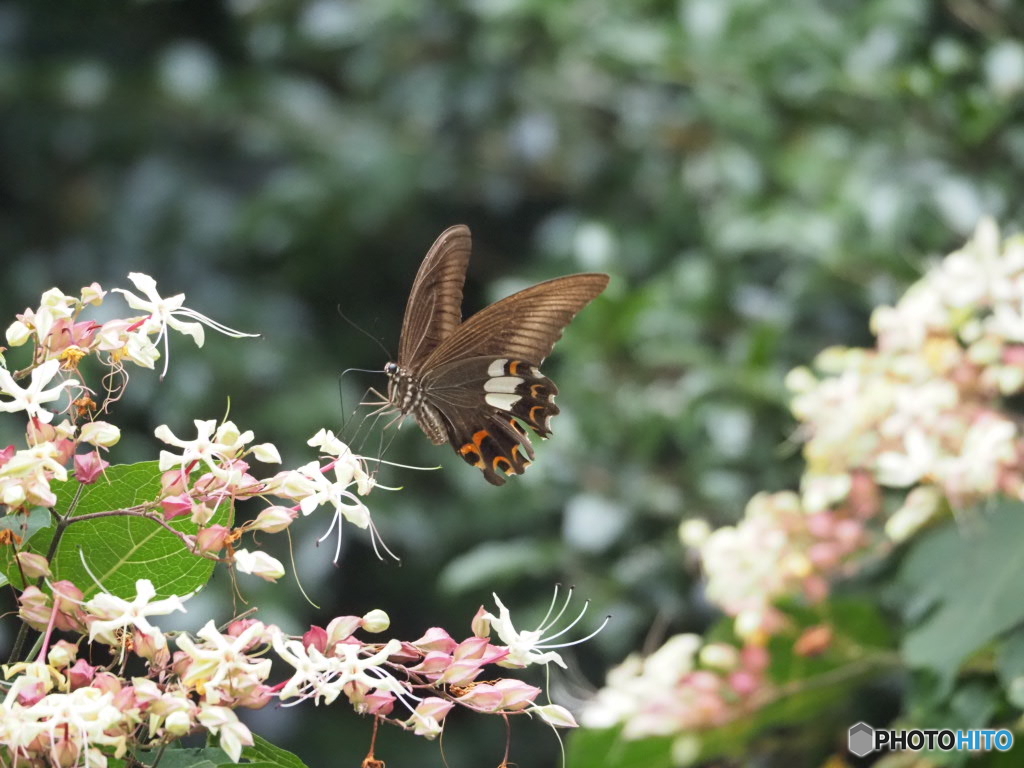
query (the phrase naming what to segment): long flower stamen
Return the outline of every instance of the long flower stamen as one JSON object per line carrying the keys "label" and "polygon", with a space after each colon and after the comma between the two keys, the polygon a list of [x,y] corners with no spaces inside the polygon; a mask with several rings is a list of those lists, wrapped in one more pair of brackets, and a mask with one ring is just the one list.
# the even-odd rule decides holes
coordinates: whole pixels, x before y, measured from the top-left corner
{"label": "long flower stamen", "polygon": [[588,641],[600,633],[605,628],[612,618],[611,615],[607,615],[602,622],[592,633],[582,638],[570,642],[558,644],[550,644],[546,643],[537,645],[536,647],[545,649],[564,648],[580,644]]}

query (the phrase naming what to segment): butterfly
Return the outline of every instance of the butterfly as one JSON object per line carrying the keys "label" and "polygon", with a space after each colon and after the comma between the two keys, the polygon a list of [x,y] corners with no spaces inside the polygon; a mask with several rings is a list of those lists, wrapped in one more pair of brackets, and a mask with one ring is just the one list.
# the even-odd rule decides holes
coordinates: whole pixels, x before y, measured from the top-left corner
{"label": "butterfly", "polygon": [[605,289],[610,277],[597,273],[576,274],[545,281],[498,301],[463,321],[461,310],[464,281],[471,250],[471,233],[465,225],[456,225],[443,232],[430,248],[417,273],[407,303],[396,362],[389,362],[384,369],[389,381],[385,406],[403,416],[411,415],[433,444],[449,443],[464,461],[481,470],[486,480],[495,485],[504,485],[505,477],[522,473],[534,458],[534,450],[523,423],[544,439],[551,433],[550,419],[560,411],[553,401],[558,387],[538,369],[575,315]]}

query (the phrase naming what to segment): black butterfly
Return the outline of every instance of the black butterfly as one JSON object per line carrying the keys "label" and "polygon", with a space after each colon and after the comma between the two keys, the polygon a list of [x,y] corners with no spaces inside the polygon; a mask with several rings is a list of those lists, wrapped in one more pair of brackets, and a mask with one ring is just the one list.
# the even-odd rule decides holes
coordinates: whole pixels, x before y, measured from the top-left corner
{"label": "black butterfly", "polygon": [[606,288],[610,277],[602,273],[577,274],[545,281],[494,303],[463,322],[461,312],[463,286],[471,249],[471,236],[468,227],[459,224],[444,231],[433,244],[418,270],[407,304],[396,362],[389,362],[384,369],[389,378],[387,404],[404,416],[410,413],[433,444],[450,443],[457,454],[482,471],[490,484],[503,485],[506,475],[521,474],[534,458],[534,449],[520,420],[542,437],[550,435],[550,419],[560,411],[553,401],[558,387],[538,369],[575,315]]}

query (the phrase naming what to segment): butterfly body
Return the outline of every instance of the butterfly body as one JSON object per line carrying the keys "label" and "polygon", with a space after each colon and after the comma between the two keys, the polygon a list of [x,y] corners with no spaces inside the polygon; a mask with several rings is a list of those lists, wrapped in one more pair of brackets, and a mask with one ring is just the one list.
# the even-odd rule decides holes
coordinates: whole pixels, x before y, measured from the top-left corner
{"label": "butterfly body", "polygon": [[559,412],[554,400],[558,387],[538,369],[570,320],[606,287],[609,278],[602,274],[577,274],[546,281],[494,303],[462,322],[461,315],[462,289],[470,251],[470,230],[461,224],[445,231],[432,246],[418,271],[406,309],[397,360],[384,367],[389,378],[388,399],[390,406],[404,415],[412,415],[424,433],[435,444],[449,443],[466,462],[481,469],[488,481],[499,486],[505,482],[503,475],[521,474],[534,458],[534,451],[522,422],[543,438],[550,434],[550,419]]}

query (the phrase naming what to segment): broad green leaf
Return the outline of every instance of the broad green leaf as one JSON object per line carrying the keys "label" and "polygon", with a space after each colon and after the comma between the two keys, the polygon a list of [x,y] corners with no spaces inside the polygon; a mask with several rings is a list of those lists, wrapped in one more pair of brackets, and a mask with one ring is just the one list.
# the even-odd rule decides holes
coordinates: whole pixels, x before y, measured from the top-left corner
{"label": "broad green leaf", "polygon": [[[135,464],[110,466],[96,483],[84,486],[73,479],[50,484],[59,499],[55,511],[62,516],[71,512],[73,518],[62,530],[59,526],[42,529],[31,541],[30,551],[47,554],[54,536],[61,530],[59,542],[50,563],[55,580],[67,579],[78,585],[87,598],[99,591],[96,580],[109,592],[124,597],[135,596],[135,580],[143,578],[151,580],[159,596],[188,594],[205,585],[212,573],[214,562],[191,554],[181,540],[154,520],[133,516],[115,515],[78,521],[73,519],[97,513],[128,509],[159,497],[161,475],[156,461]],[[186,515],[169,522],[170,527],[187,534],[196,534],[199,528]],[[230,525],[232,513],[229,504],[222,504],[210,524]]]}
{"label": "broad green leaf", "polygon": [[1010,702],[1020,709],[1024,709],[1024,631],[1019,627],[1006,637],[997,657],[997,670],[1000,681]]}
{"label": "broad green leaf", "polygon": [[242,756],[245,760],[265,768],[306,768],[305,764],[294,754],[277,746],[253,733],[254,744],[243,749]]}
{"label": "broad green leaf", "polygon": [[1024,602],[1021,598],[1021,586],[1024,582],[1024,559],[1019,555],[1024,538],[1024,506],[1006,501],[991,512],[977,515],[962,527],[949,526],[924,538],[913,548],[901,570],[899,580],[905,591],[905,611],[910,615],[923,615],[925,610],[931,610],[905,637],[902,650],[909,666],[930,669],[948,686],[965,659],[999,635],[1024,620]]}

